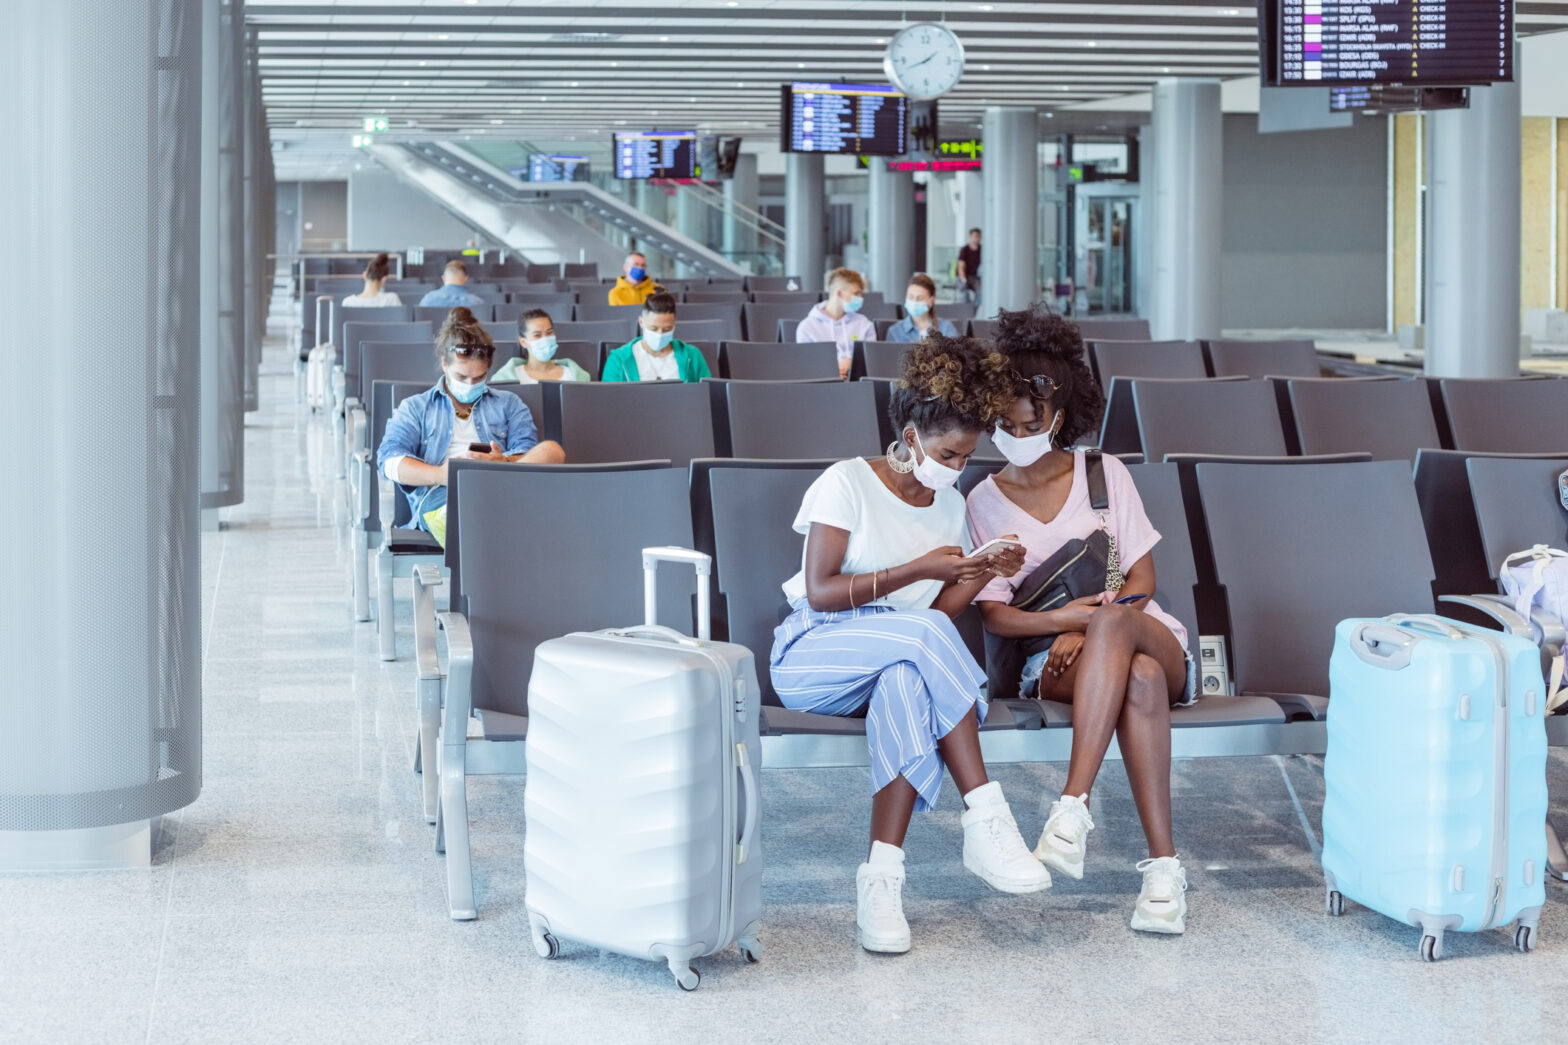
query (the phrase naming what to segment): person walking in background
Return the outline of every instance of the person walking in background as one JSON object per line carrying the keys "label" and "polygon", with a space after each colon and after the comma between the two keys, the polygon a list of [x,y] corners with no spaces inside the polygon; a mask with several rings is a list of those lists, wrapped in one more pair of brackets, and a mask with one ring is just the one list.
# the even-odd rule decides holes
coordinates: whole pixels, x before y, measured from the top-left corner
{"label": "person walking in background", "polygon": [[978,305],[980,299],[981,233],[980,228],[971,228],[968,242],[959,252],[957,263],[957,276],[962,301],[972,305]]}

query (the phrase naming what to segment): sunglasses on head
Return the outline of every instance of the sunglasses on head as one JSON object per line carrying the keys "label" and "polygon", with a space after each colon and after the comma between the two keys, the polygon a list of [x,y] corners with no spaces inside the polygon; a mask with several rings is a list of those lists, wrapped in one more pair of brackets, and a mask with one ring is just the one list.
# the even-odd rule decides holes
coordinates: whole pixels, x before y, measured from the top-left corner
{"label": "sunglasses on head", "polygon": [[476,354],[482,354],[487,350],[488,346],[480,345],[464,345],[461,344],[452,346],[451,352],[464,357]]}
{"label": "sunglasses on head", "polygon": [[1038,400],[1050,400],[1059,389],[1061,385],[1045,375],[1034,375],[1028,378],[1023,378],[1020,374],[1020,381],[1026,386],[1027,394]]}

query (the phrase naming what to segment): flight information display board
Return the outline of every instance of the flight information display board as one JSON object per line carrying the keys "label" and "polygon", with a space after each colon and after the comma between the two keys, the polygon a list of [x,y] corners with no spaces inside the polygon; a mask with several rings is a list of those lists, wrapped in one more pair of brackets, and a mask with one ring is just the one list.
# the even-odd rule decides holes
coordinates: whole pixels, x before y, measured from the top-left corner
{"label": "flight information display board", "polygon": [[1330,112],[1359,112],[1372,115],[1442,109],[1469,108],[1469,87],[1403,87],[1370,85],[1365,86],[1329,88]]}
{"label": "flight information display board", "polygon": [[1514,3],[1508,0],[1267,0],[1260,7],[1260,52],[1263,81],[1268,86],[1320,86],[1372,84],[1416,85],[1477,84],[1513,81]]}
{"label": "flight information display board", "polygon": [[781,137],[780,147],[783,151],[886,156],[903,155],[907,150],[908,120],[907,98],[892,86],[798,82],[782,86]]}
{"label": "flight information display board", "polygon": [[696,177],[698,142],[696,130],[615,133],[613,137],[613,145],[615,156],[615,177],[619,179],[645,179],[652,178],[691,179]]}
{"label": "flight information display board", "polygon": [[587,156],[547,154],[533,154],[530,159],[529,181],[541,182],[588,181],[590,176],[589,161]]}

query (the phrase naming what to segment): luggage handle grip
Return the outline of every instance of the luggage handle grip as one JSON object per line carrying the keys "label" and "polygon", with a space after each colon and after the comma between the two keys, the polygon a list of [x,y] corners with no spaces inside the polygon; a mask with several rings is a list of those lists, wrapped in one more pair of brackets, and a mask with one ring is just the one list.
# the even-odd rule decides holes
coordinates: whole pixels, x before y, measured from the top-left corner
{"label": "luggage handle grip", "polygon": [[1408,666],[1413,648],[1417,639],[1405,630],[1387,623],[1369,623],[1358,626],[1351,636],[1351,647],[1359,659],[1376,667],[1395,670]]}
{"label": "luggage handle grip", "polygon": [[660,562],[679,562],[693,565],[697,574],[697,639],[707,641],[711,636],[710,580],[712,571],[712,557],[692,549],[671,546],[646,547],[642,551],[644,582],[645,626],[656,626],[657,614],[657,567]]}
{"label": "luggage handle grip", "polygon": [[700,641],[669,627],[655,624],[646,624],[613,630],[611,634],[621,637],[634,637],[657,638],[692,647],[700,646]]}
{"label": "luggage handle grip", "polygon": [[754,770],[747,756],[745,742],[736,742],[736,758],[737,768],[740,774],[746,807],[746,814],[741,837],[738,843],[735,860],[737,864],[744,864],[753,845],[760,815],[760,796]]}
{"label": "luggage handle grip", "polygon": [[1466,638],[1464,632],[1456,628],[1440,617],[1429,614],[1418,614],[1416,615],[1398,615],[1388,618],[1388,622],[1397,626],[1425,632],[1444,638],[1455,640]]}

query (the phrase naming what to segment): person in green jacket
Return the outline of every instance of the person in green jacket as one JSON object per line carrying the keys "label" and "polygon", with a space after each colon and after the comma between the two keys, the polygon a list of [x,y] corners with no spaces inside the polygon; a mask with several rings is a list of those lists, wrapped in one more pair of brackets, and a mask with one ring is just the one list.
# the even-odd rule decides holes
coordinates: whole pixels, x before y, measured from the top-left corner
{"label": "person in green jacket", "polygon": [[609,353],[602,376],[604,382],[669,381],[697,382],[711,375],[704,357],[697,348],[674,337],[676,322],[676,300],[668,292],[651,294],[645,301],[639,319],[640,337]]}

